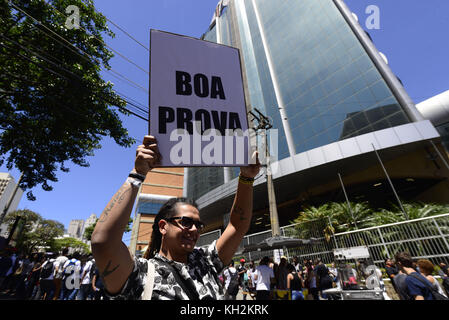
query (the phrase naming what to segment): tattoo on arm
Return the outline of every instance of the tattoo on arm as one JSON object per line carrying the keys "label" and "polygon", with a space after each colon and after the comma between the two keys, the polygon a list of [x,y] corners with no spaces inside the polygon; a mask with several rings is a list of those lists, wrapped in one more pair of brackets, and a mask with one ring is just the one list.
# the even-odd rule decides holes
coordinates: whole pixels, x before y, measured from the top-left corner
{"label": "tattoo on arm", "polygon": [[101,276],[103,278],[104,278],[111,274],[112,273],[116,270],[117,270],[120,265],[118,265],[111,270],[108,269],[111,267],[111,263],[112,261],[110,260],[107,265]]}
{"label": "tattoo on arm", "polygon": [[247,220],[247,217],[245,217],[244,210],[241,208],[237,206],[233,208],[232,213],[233,214],[240,216],[239,217],[241,222],[242,221]]}
{"label": "tattoo on arm", "polygon": [[107,219],[110,212],[114,207],[116,204],[120,204],[123,200],[126,194],[131,190],[130,188],[126,189],[125,186],[122,186],[111,201],[110,202],[103,212],[98,222],[105,222]]}

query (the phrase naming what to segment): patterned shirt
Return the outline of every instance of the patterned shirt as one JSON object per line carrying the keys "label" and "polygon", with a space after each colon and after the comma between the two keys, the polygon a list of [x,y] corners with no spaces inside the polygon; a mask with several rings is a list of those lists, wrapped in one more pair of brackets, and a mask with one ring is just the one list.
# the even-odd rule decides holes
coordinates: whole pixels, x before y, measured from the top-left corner
{"label": "patterned shirt", "polygon": [[[150,259],[155,266],[155,273],[152,300],[189,300],[188,295],[177,282],[171,269],[166,264],[170,264],[187,283],[191,284],[187,287],[195,287],[200,300],[224,300],[224,293],[218,274],[223,270],[224,266],[218,256],[215,241],[205,249],[201,248],[196,248],[189,254],[187,264],[182,263],[170,260],[158,254],[154,258]],[[122,290],[117,294],[108,296],[114,300],[141,300],[146,282],[148,263],[145,258],[135,258],[134,268]]]}

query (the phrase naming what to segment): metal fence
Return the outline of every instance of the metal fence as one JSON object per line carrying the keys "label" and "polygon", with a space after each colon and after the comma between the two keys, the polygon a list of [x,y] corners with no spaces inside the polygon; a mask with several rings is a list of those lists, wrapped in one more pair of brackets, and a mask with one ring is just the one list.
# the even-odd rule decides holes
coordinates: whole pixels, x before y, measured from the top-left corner
{"label": "metal fence", "polygon": [[[389,224],[352,231],[334,234],[326,239],[324,233],[327,223],[319,220],[281,227],[281,235],[302,238],[315,238],[319,240],[312,245],[306,245],[285,251],[281,254],[290,257],[297,256],[301,259],[314,259],[319,257],[325,263],[330,263],[334,261],[333,250],[338,249],[359,246],[368,246],[371,257],[377,265],[383,266],[385,258],[393,258],[398,251],[407,251],[416,259],[424,258],[430,260],[435,264],[442,262],[449,264],[449,213],[424,218]],[[258,243],[271,236],[271,230],[245,236],[241,244],[240,249],[245,245]],[[258,261],[264,256],[274,256],[273,250],[268,251],[256,251],[243,254],[246,259]]]}

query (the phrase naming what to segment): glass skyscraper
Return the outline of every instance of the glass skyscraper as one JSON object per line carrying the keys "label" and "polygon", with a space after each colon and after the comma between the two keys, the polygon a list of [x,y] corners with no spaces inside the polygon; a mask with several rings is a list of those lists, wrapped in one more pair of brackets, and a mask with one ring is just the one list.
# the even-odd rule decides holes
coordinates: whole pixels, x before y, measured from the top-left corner
{"label": "glass skyscraper", "polygon": [[[354,18],[342,0],[221,0],[209,27],[201,39],[240,48],[241,63],[248,111],[257,108],[272,120],[273,128],[278,130],[278,149],[277,159],[290,167],[277,176],[279,177],[346,157],[344,148],[335,144],[342,142],[352,143],[352,139],[371,133],[419,122],[423,119],[396,76],[392,72],[366,33]],[[239,170],[224,168],[192,168],[187,170],[186,196],[202,200],[206,197],[219,199],[221,195],[210,191],[232,182]],[[314,159],[307,153],[324,146],[342,154],[334,157],[332,152],[327,155],[320,151],[313,153],[324,161]],[[369,142],[350,154],[355,155],[373,150]],[[309,165],[292,164],[302,156]],[[434,135],[434,128],[430,125],[430,133],[429,137]],[[388,142],[388,135],[381,139]],[[402,145],[406,139],[399,138]],[[389,144],[381,142],[379,146]]]}
{"label": "glass skyscraper", "polygon": [[[281,1],[263,0],[229,0],[218,4],[216,17],[202,39],[240,48],[248,109],[256,107],[273,120],[273,128],[278,129],[278,160],[283,159],[308,150],[361,134],[399,125],[412,121],[393,93],[364,47],[333,0],[285,0]],[[213,188],[235,177],[235,169],[229,174],[223,173],[223,168],[189,168],[188,196],[197,198]]]}

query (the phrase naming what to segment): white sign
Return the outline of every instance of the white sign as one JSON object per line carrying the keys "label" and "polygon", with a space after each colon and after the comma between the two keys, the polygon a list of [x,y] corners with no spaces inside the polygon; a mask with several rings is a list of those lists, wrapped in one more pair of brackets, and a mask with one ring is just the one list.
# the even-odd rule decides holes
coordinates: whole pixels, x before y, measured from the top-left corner
{"label": "white sign", "polygon": [[365,246],[358,246],[360,247],[355,247],[338,249],[334,249],[333,254],[334,252],[334,256],[338,259],[354,259],[369,258],[370,256],[368,248]]}
{"label": "white sign", "polygon": [[238,49],[206,41],[155,30],[151,30],[150,91],[150,134],[156,137],[162,157],[161,167],[218,166],[240,166],[249,164],[249,134],[239,53]]}

